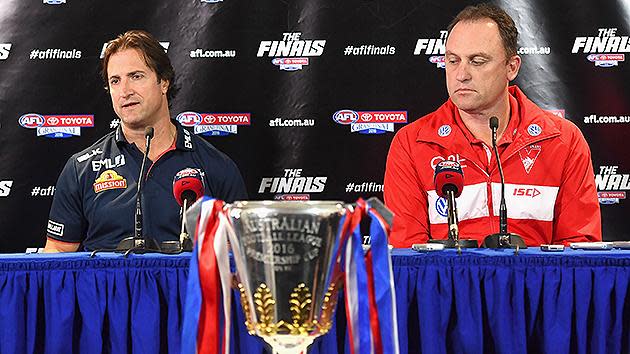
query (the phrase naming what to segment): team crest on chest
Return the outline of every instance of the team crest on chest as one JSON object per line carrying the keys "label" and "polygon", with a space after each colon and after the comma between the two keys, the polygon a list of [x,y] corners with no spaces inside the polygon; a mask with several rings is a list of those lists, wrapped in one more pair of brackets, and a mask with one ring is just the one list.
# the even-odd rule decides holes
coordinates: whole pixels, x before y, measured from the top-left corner
{"label": "team crest on chest", "polygon": [[100,176],[96,179],[94,185],[93,183],[94,192],[97,193],[107,190],[116,189],[123,189],[127,188],[127,183],[125,178],[124,178],[115,171],[110,169],[102,172]]}
{"label": "team crest on chest", "polygon": [[524,167],[527,174],[530,172],[537,158],[541,151],[541,146],[535,144],[522,148],[519,152],[519,154]]}

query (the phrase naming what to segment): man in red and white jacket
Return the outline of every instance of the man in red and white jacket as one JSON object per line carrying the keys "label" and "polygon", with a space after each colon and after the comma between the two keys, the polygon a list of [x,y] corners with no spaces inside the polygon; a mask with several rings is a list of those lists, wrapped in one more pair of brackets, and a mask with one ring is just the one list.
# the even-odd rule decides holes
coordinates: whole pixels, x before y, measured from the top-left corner
{"label": "man in red and white jacket", "polygon": [[449,99],[441,107],[400,130],[392,141],[386,167],[384,193],[386,204],[395,214],[390,241],[395,247],[408,247],[415,243],[425,243],[429,238],[446,239],[448,233],[445,201],[437,196],[433,179],[436,164],[444,160],[458,161],[462,166],[465,186],[457,201],[460,237],[477,239],[481,245],[485,236],[499,232],[500,178],[496,159],[493,153],[489,117],[496,116],[499,120],[497,143],[506,183],[505,190],[509,231],[521,235],[528,247],[548,243],[563,244],[580,241],[601,241],[601,221],[590,151],[582,133],[573,123],[543,110],[527,98],[517,86],[507,86],[518,74],[522,59],[516,54],[518,33],[513,21],[503,10],[492,5],[483,4],[465,8],[451,23],[446,44],[446,77]]}

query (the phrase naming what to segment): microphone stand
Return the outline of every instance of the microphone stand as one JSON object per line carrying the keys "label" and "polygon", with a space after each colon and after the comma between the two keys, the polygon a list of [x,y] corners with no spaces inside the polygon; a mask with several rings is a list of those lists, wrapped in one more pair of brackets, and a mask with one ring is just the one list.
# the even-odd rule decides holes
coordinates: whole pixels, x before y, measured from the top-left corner
{"label": "microphone stand", "polygon": [[129,253],[161,252],[160,246],[155,239],[145,237],[143,233],[142,194],[142,182],[144,178],[144,171],[147,158],[149,154],[151,140],[154,134],[154,127],[147,127],[145,130],[145,137],[146,141],[145,146],[145,151],[141,165],[140,174],[137,185],[135,220],[134,235],[131,237],[127,237],[120,241],[115,250],[117,252],[124,252],[124,256],[127,257]]}
{"label": "microphone stand", "polygon": [[453,190],[449,188],[446,192],[447,208],[448,236],[448,238],[444,240],[438,239],[430,239],[427,243],[436,243],[443,244],[445,248],[456,248],[460,253],[462,248],[478,248],[478,241],[474,239],[459,239],[458,219],[457,214],[458,214],[457,210],[455,194]]}
{"label": "microphone stand", "polygon": [[497,138],[498,118],[494,117],[490,117],[490,128],[492,132],[492,142],[494,154],[497,161],[500,176],[501,186],[501,194],[499,214],[499,233],[497,233],[487,236],[482,244],[482,247],[489,248],[515,248],[518,253],[518,249],[526,249],[527,246],[521,236],[519,235],[508,232],[507,219],[507,209],[505,199],[505,185],[504,176],[496,142]]}

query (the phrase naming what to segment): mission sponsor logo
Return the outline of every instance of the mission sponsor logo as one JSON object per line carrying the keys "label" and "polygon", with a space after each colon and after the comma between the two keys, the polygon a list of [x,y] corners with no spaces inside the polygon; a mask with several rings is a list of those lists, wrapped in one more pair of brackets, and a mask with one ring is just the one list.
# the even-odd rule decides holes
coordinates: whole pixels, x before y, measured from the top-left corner
{"label": "mission sponsor logo", "polygon": [[0,43],[0,60],[6,60],[9,56],[12,45],[11,43]]}
{"label": "mission sponsor logo", "polygon": [[[163,48],[165,52],[166,53],[167,53],[170,46],[170,42],[160,41],[159,43]],[[105,51],[107,47],[109,44],[109,42],[105,42],[102,46],[102,48],[100,54],[100,59],[103,59],[105,54]]]}
{"label": "mission sponsor logo", "polygon": [[417,40],[413,55],[417,56],[422,55],[428,56],[427,60],[438,68],[445,68],[445,47],[446,39],[448,35],[448,31],[444,30],[440,30],[438,38],[421,38],[417,39]]}
{"label": "mission sponsor logo", "polygon": [[572,53],[589,53],[585,58],[596,66],[604,68],[618,66],[620,62],[625,61],[625,53],[630,52],[630,36],[619,36],[617,33],[617,28],[599,28],[596,37],[575,37]]}
{"label": "mission sponsor logo", "polygon": [[284,176],[276,177],[263,177],[260,184],[258,193],[275,193],[274,199],[279,200],[310,200],[310,193],[320,193],[324,191],[326,184],[327,176],[302,176],[303,169],[284,169]]}
{"label": "mission sponsor logo", "polygon": [[225,136],[238,133],[238,126],[251,125],[251,113],[199,113],[190,111],[186,111],[177,115],[176,119],[183,127],[192,127],[195,134],[207,136]]}
{"label": "mission sponsor logo", "polygon": [[598,193],[598,197],[600,204],[618,204],[622,199],[626,199],[626,191],[630,189],[630,174],[622,174],[618,173],[618,166],[599,166],[599,173],[595,175],[595,180]]}
{"label": "mission sponsor logo", "polygon": [[305,65],[309,65],[309,57],[315,57],[323,55],[326,40],[301,39],[301,32],[289,32],[283,33],[283,37],[281,41],[261,41],[257,53],[257,57],[263,57],[265,56],[273,58],[271,61],[274,65],[278,66],[280,70],[291,71],[301,70]]}
{"label": "mission sponsor logo", "polygon": [[125,178],[113,170],[107,170],[102,172],[100,176],[96,179],[93,185],[94,191],[95,193],[99,193],[103,191],[115,189],[123,189],[127,188],[127,183]]}
{"label": "mission sponsor logo", "polygon": [[407,123],[407,111],[357,111],[346,109],[336,111],[331,118],[338,124],[343,125],[350,125],[351,132],[356,132],[362,134],[381,134],[394,131],[394,124],[398,124]]}
{"label": "mission sponsor logo", "polygon": [[28,129],[36,129],[37,136],[42,136],[50,138],[65,138],[81,135],[81,128],[89,128],[94,127],[94,115],[42,115],[35,113],[29,113],[21,116],[18,121],[21,126]]}

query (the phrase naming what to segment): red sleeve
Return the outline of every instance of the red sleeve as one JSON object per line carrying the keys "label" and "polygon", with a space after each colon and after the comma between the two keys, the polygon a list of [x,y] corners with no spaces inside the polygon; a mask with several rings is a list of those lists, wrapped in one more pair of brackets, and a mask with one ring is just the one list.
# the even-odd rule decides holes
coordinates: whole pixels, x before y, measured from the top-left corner
{"label": "red sleeve", "polygon": [[602,240],[600,207],[598,200],[590,151],[586,141],[577,127],[569,122],[569,127],[572,131],[569,135],[571,139],[570,143],[571,149],[564,167],[563,177],[554,209],[554,229],[552,242],[557,244],[561,243],[566,244],[573,242],[590,242]]}
{"label": "red sleeve", "polygon": [[426,243],[429,235],[429,226],[427,204],[427,195],[416,172],[415,163],[412,158],[410,144],[416,143],[408,138],[407,131],[403,129],[397,133],[391,144],[387,160],[384,182],[384,197],[387,207],[393,211],[394,217],[389,243],[398,248],[409,247],[415,243]]}

